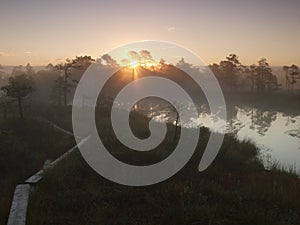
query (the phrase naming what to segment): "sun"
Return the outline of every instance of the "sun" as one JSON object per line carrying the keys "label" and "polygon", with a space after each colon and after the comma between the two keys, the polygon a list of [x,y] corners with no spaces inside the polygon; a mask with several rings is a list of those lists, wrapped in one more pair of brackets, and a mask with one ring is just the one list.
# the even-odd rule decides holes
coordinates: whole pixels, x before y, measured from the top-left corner
{"label": "sun", "polygon": [[149,62],[145,64],[145,67],[151,68],[152,67],[156,67],[157,65],[157,63],[153,62]]}
{"label": "sun", "polygon": [[131,62],[130,63],[130,67],[135,68],[139,66],[139,63],[137,61],[133,61]]}
{"label": "sun", "polygon": [[125,67],[132,68],[136,68],[140,67],[150,69],[152,69],[158,66],[158,65],[159,64],[154,61],[143,61],[133,60],[135,61],[124,60],[123,64],[124,64]]}

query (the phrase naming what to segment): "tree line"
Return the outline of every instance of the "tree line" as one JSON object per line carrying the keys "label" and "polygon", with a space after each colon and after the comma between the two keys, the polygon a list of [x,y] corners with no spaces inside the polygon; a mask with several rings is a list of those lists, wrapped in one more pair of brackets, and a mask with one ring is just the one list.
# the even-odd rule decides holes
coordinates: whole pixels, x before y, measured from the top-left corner
{"label": "tree line", "polygon": [[[56,65],[48,64],[45,69],[35,72],[32,66],[28,64],[25,66],[18,66],[14,67],[7,81],[3,82],[4,73],[0,64],[1,98],[0,105],[4,107],[5,116],[8,105],[17,102],[20,119],[23,118],[23,100],[29,96],[38,89],[40,89],[39,95],[42,95],[43,89],[50,89],[45,96],[51,92],[50,98],[52,103],[59,106],[68,106],[68,96],[71,91],[75,89],[82,74],[95,60],[90,56],[78,56],[74,59],[68,59],[64,62]],[[249,66],[243,65],[236,54],[231,54],[218,63],[214,63],[208,66],[219,81],[223,90],[231,92],[243,90],[248,90],[252,92],[263,93],[278,90],[282,88],[278,82],[278,78],[273,72],[269,64],[265,58],[260,59],[257,63]],[[298,65],[294,65],[288,66],[283,66],[282,69],[285,74],[285,87],[288,92],[294,93],[295,85],[300,77]],[[105,65],[112,66],[119,65],[110,55],[105,54],[97,61]],[[162,59],[158,64],[159,68],[164,68],[166,62]],[[192,66],[181,59],[177,64],[185,64]]]}
{"label": "tree line", "polygon": [[[262,92],[278,90],[282,88],[278,81],[277,76],[273,73],[272,69],[269,64],[265,58],[260,59],[257,63],[249,66],[242,65],[242,64],[236,54],[230,54],[226,59],[217,64],[216,63],[209,65],[210,68],[220,82],[221,85],[225,90],[234,91],[242,89],[248,86],[248,89],[252,92]],[[294,65],[288,66],[283,66],[282,69],[285,73],[286,87],[288,91],[294,91],[296,80],[300,78],[299,73],[300,75],[298,66]],[[246,79],[249,81],[247,85],[243,84],[241,81]]]}
{"label": "tree line", "polygon": [[[67,98],[68,94],[72,88],[76,87],[78,80],[72,78],[72,69],[84,71],[95,60],[90,57],[92,56],[80,56],[73,59],[68,59],[64,62],[56,65],[48,64],[45,70],[35,72],[32,66],[28,63],[24,68],[22,65],[14,67],[6,83],[1,86],[1,100],[0,104],[4,110],[3,114],[6,118],[7,112],[7,107],[17,101],[18,105],[19,116],[21,119],[24,117],[23,112],[23,103],[24,99],[29,97],[35,91],[39,88],[51,85],[51,102],[54,104],[67,106]],[[46,79],[46,84],[43,86],[42,81]],[[4,74],[2,71],[1,76],[2,74],[1,81]],[[48,82],[52,82],[52,84]]]}

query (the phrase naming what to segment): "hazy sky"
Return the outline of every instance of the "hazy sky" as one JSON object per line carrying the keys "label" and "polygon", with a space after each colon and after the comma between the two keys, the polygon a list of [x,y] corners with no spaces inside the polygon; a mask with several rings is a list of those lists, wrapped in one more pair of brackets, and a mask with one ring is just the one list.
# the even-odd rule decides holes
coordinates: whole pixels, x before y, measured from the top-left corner
{"label": "hazy sky", "polygon": [[160,0],[121,1],[83,0],[0,0],[0,65],[12,65],[25,64],[29,62],[33,65],[44,65],[50,62],[55,63],[66,58],[71,58],[77,55],[87,54],[96,57],[120,45],[141,40],[162,40],[177,43],[190,49],[196,53],[207,63],[218,62],[230,53],[238,53],[243,64],[251,64],[256,62],[262,57],[266,57],[273,66],[280,65],[300,64],[300,0],[294,0],[212,0],[206,1],[196,0],[174,1]]}

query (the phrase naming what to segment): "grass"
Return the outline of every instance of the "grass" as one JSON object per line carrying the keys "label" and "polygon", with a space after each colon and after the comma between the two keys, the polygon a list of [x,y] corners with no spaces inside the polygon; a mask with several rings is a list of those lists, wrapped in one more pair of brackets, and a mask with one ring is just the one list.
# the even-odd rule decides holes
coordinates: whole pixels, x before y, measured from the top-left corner
{"label": "grass", "polygon": [[[180,225],[185,224],[210,224],[231,225],[254,224],[263,225],[300,224],[300,183],[298,178],[291,172],[274,169],[267,172],[259,158],[259,150],[249,141],[240,142],[232,135],[226,135],[223,145],[215,161],[206,171],[199,173],[197,167],[209,136],[209,130],[201,127],[201,137],[194,156],[184,168],[174,176],[166,181],[148,187],[131,187],[115,184],[103,178],[94,172],[85,162],[77,150],[53,169],[47,170],[44,178],[31,196],[28,215],[28,224],[33,225],[68,224],[103,224],[107,225],[140,224]],[[126,151],[122,147],[111,134],[110,128],[106,127],[106,146],[115,149],[111,153],[123,160],[133,164],[147,164],[160,159],[171,153],[165,150],[166,146],[172,146],[173,140],[172,131],[174,127],[168,126],[171,135],[166,137],[165,143],[147,156],[139,155]],[[139,130],[144,119],[134,114],[133,119],[137,122],[137,133],[143,134],[146,130]],[[99,119],[99,125],[106,121]],[[105,127],[103,123],[101,128]]]}
{"label": "grass", "polygon": [[15,118],[11,118],[1,121],[0,122],[0,173],[1,177],[0,184],[0,224],[5,224],[9,211],[14,190],[16,184],[24,182],[26,178],[32,175],[42,168],[46,159],[55,159],[74,144],[73,138],[56,130],[48,124],[31,119],[20,120]]}
{"label": "grass", "polygon": [[[232,135],[226,135],[224,142],[216,160],[205,172],[199,173],[197,167],[209,136],[209,130],[201,127],[201,135],[197,150],[188,164],[177,174],[168,180],[158,184],[146,187],[129,187],[116,184],[101,177],[92,170],[85,162],[77,150],[53,169],[47,170],[44,179],[39,183],[31,196],[28,214],[28,224],[32,225],[49,224],[156,224],[164,225],[175,224],[240,224],[272,224],[276,225],[285,224],[300,224],[300,186],[298,177],[291,168],[287,170],[278,164],[274,163],[270,170],[265,170],[259,156],[260,152],[250,141],[239,141]],[[74,142],[63,138],[62,134],[55,132],[44,124],[30,119],[23,122],[13,118],[1,123],[0,146],[1,155],[6,156],[0,159],[0,168],[5,179],[0,182],[0,224],[5,222],[15,184],[21,182],[41,168],[45,159],[55,158],[63,151],[68,149],[67,145]],[[167,136],[160,146],[153,151],[140,153],[125,148],[115,137],[107,117],[111,113],[107,111],[96,111],[102,117],[96,117],[98,130],[105,134],[103,141],[107,148],[112,149],[111,154],[120,160],[135,165],[147,165],[160,161],[168,156],[176,144],[174,140],[174,126],[169,124]],[[46,105],[38,105],[38,111],[31,111],[28,116],[45,118],[71,131],[71,107],[64,108]],[[149,136],[149,131],[145,128],[149,119],[132,112],[131,119],[132,130],[136,136],[143,138]]]}

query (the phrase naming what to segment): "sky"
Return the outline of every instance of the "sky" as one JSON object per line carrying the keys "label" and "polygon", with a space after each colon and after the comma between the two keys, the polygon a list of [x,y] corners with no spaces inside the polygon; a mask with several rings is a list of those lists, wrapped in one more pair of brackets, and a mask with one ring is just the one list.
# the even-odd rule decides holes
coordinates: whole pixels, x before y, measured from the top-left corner
{"label": "sky", "polygon": [[17,65],[31,63],[31,65],[46,65],[50,63],[58,63],[68,58],[73,58],[77,55],[90,55],[95,58],[121,45],[143,40],[161,40],[179,44],[193,51],[207,64],[218,62],[231,53],[236,53],[243,64],[248,65],[255,63],[262,57],[266,57],[272,66],[278,66],[295,64],[300,65],[300,0],[294,0],[211,0],[207,1],[199,0],[170,1],[118,0],[85,0],[0,0],[0,65]]}

